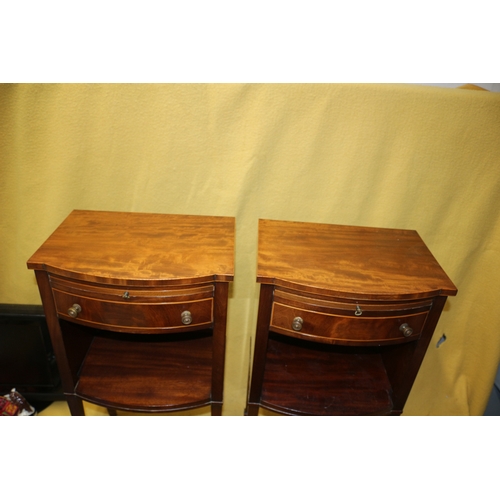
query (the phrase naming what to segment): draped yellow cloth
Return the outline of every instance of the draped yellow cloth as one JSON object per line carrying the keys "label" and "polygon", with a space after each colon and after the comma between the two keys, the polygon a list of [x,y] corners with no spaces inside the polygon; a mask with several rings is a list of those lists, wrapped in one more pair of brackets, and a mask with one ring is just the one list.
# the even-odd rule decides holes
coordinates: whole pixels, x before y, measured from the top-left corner
{"label": "draped yellow cloth", "polygon": [[[255,330],[258,287],[255,281],[258,218],[411,229],[416,229],[460,292],[449,299],[403,413],[407,415],[480,415],[484,411],[500,357],[500,94],[465,89],[446,89],[412,85],[354,84],[2,84],[0,94],[0,303],[41,303],[33,273],[26,268],[26,260],[73,209],[85,209],[236,216],[236,274],[229,305],[224,415],[242,415],[245,404],[252,342]],[[447,341],[436,347],[444,333]]]}

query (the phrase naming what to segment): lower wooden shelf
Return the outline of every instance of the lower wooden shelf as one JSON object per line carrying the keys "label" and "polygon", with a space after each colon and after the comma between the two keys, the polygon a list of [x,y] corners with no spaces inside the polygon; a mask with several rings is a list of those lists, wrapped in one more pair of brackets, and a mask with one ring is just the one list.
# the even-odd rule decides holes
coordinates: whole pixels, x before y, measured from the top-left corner
{"label": "lower wooden shelf", "polygon": [[199,333],[159,335],[116,334],[95,336],[80,370],[79,379],[75,389],[76,395],[83,399],[96,404],[131,411],[161,412],[193,408],[209,404],[211,400],[212,362],[212,341],[211,330]]}
{"label": "lower wooden shelf", "polygon": [[270,332],[261,401],[260,406],[280,413],[292,415],[386,415],[391,413],[393,406],[391,395],[392,391],[379,348],[357,348],[320,344],[292,338]]}

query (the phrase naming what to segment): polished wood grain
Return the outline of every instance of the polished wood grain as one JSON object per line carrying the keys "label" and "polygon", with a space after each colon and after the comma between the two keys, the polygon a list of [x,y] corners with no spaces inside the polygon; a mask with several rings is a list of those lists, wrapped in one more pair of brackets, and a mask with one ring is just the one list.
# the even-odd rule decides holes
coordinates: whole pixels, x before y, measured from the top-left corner
{"label": "polished wood grain", "polygon": [[213,284],[201,285],[188,285],[174,286],[174,285],[155,287],[151,286],[130,286],[126,287],[120,286],[94,284],[90,285],[86,282],[73,280],[63,279],[50,274],[50,283],[53,289],[68,293],[91,298],[122,303],[151,303],[174,302],[187,299],[193,301],[213,296],[214,288]]}
{"label": "polished wood grain", "polygon": [[[81,307],[81,311],[73,321],[90,326],[122,332],[139,333],[162,333],[168,331],[174,332],[182,330],[189,331],[212,325],[213,320],[213,297],[190,301],[185,299],[177,302],[170,302],[164,301],[156,303],[147,302],[145,303],[129,302],[125,299],[121,302],[106,301],[75,294],[70,294],[54,289],[54,298],[59,317],[67,319],[71,319],[67,311],[76,303]],[[186,311],[192,315],[192,323],[188,325],[183,324],[181,314]]]}
{"label": "polished wood grain", "polygon": [[160,412],[177,410],[210,404],[211,398],[212,360],[212,339],[211,332],[198,334],[169,335],[144,336],[133,335],[127,336],[99,336],[95,338],[82,367],[81,373],[75,393],[82,398],[99,405],[110,406],[116,409],[135,411]]}
{"label": "polished wood grain", "polygon": [[340,297],[371,298],[391,300],[429,297],[439,295],[456,295],[457,290],[415,230],[406,230],[281,221],[260,220],[257,281],[261,283],[269,283],[300,291],[317,290],[320,294]]}
{"label": "polished wood grain", "polygon": [[[225,342],[229,285],[234,275],[234,218],[112,212],[86,211],[77,210],[72,212],[28,261],[28,267],[35,272],[63,384],[63,389],[72,415],[84,415],[82,399],[107,407],[111,415],[116,415],[116,409],[149,412],[175,411],[210,404],[212,415],[222,415],[225,352]],[[185,313],[191,316],[186,322]]]}
{"label": "polished wood grain", "polygon": [[[253,363],[246,415],[257,415],[262,407],[287,415],[400,415],[419,369],[447,297],[458,291],[415,231],[279,221],[260,220],[257,280],[261,286]],[[404,337],[405,323],[414,331]]]}
{"label": "polished wood grain", "polygon": [[376,350],[353,350],[281,337],[271,334],[269,341],[261,402],[263,407],[282,413],[292,415],[317,415],[321,416],[346,415],[382,415],[390,413],[393,407],[391,396],[391,388],[380,353]]}
{"label": "polished wood grain", "polygon": [[[427,312],[410,315],[405,315],[393,317],[372,317],[366,316],[357,318],[314,312],[274,303],[270,329],[276,332],[299,338],[309,339],[314,341],[334,344],[349,345],[371,344],[382,345],[412,341],[419,337],[427,316]],[[303,325],[300,331],[294,331],[292,324],[295,317],[300,317],[303,321]],[[401,324],[408,324],[414,332],[406,338],[400,330]]]}
{"label": "polished wood grain", "polygon": [[[333,344],[352,345],[370,344],[383,345],[413,341],[420,336],[428,312],[432,305],[432,300],[395,301],[383,302],[379,301],[329,300],[322,300],[318,296],[306,295],[302,296],[285,292],[281,290],[275,290],[270,328],[273,331],[295,337]],[[403,324],[407,324],[414,332],[406,337],[400,329]],[[297,331],[293,327],[293,320],[298,317],[303,321],[301,329]]]}
{"label": "polished wood grain", "polygon": [[48,271],[56,275],[92,282],[129,285],[139,283],[144,286],[151,283],[162,284],[200,283],[214,281],[232,281],[234,274],[234,219],[229,217],[196,216],[74,210],[28,261],[28,268]]}

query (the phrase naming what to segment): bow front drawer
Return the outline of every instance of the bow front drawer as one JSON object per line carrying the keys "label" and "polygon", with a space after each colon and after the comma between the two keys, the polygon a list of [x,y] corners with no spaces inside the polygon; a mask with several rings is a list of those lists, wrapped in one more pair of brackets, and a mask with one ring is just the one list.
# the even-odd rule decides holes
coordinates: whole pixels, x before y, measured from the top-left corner
{"label": "bow front drawer", "polygon": [[52,276],[51,282],[57,313],[60,318],[96,328],[120,332],[141,333],[162,333],[188,331],[210,327],[213,322],[213,301],[214,285],[189,287],[158,288],[152,287],[119,287],[104,285],[97,285],[65,280]]}
{"label": "bow front drawer", "polygon": [[272,331],[295,337],[333,344],[355,345],[368,344],[379,345],[400,343],[415,340],[420,336],[433,300],[423,300],[407,302],[367,302],[341,301],[318,299],[311,296],[300,296],[277,290],[274,297],[270,327]]}

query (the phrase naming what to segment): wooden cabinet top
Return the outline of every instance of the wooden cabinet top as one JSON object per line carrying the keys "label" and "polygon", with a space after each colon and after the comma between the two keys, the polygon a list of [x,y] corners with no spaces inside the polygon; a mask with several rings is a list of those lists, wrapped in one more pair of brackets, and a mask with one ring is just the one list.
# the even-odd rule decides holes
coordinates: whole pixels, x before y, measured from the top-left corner
{"label": "wooden cabinet top", "polygon": [[416,231],[391,229],[266,220],[259,220],[258,282],[283,286],[300,291],[308,291],[349,298],[356,298],[393,300],[429,297],[440,295],[456,295],[457,290],[424,243]]}
{"label": "wooden cabinet top", "polygon": [[58,275],[82,280],[114,284],[143,285],[164,283],[179,284],[200,283],[206,281],[232,281],[234,274],[234,218],[228,217],[175,215],[75,210],[62,223],[29,260],[27,264],[29,269],[44,270]]}

